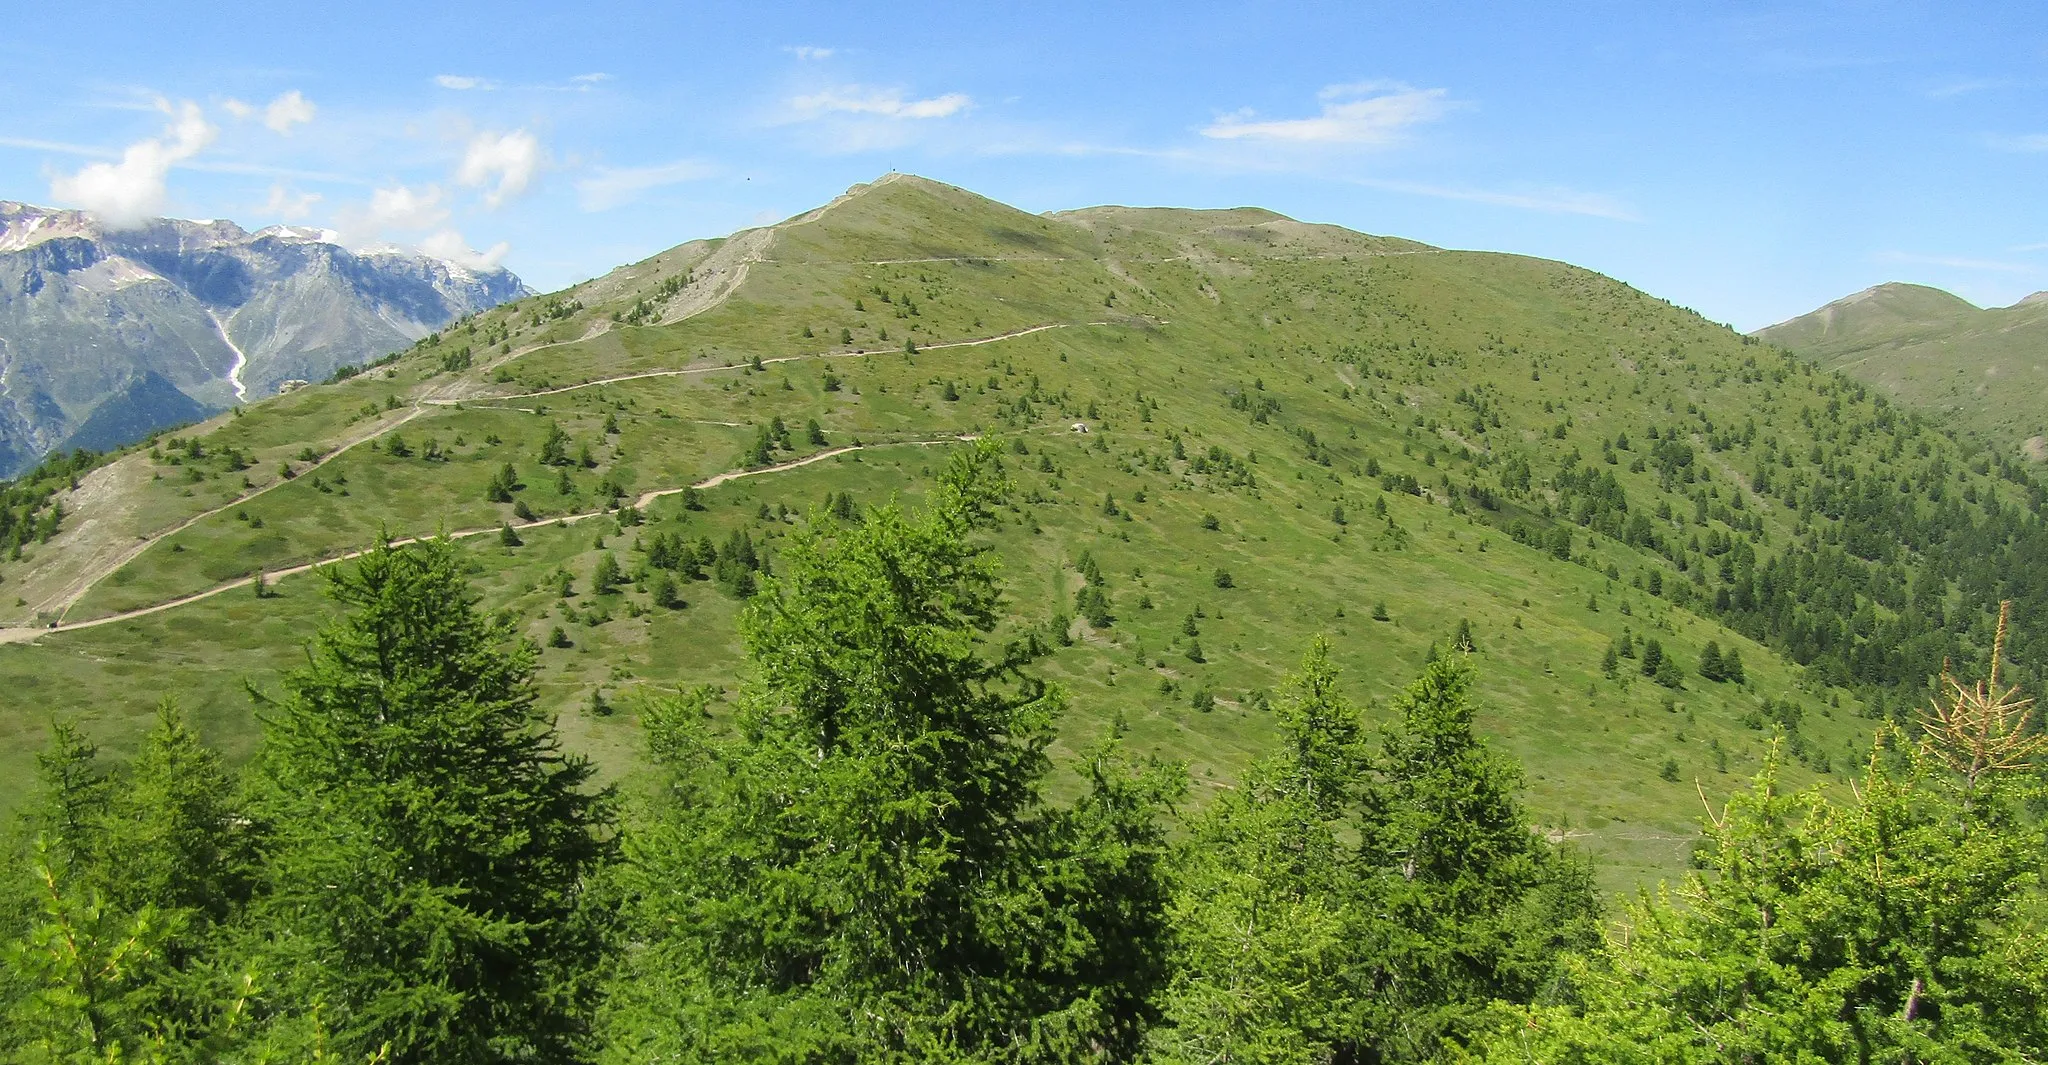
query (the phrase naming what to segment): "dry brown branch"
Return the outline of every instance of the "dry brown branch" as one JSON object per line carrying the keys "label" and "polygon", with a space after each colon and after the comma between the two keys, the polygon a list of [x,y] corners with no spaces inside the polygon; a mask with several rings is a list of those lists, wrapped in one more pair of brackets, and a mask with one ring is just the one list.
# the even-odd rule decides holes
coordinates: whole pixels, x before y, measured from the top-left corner
{"label": "dry brown branch", "polygon": [[1726,824],[1723,816],[1717,815],[1704,792],[1703,786],[1696,780],[1695,785],[1709,821],[1713,824],[1716,829],[1725,830]]}
{"label": "dry brown branch", "polygon": [[1966,686],[1944,668],[1941,677],[1947,698],[1935,700],[1931,713],[1922,717],[1926,748],[1963,777],[1966,789],[1972,789],[1986,773],[2027,770],[2033,767],[2032,756],[2048,744],[2048,736],[2028,733],[2033,700],[2020,698],[2018,687],[2002,688],[1998,680],[2011,606],[2009,601],[2001,604],[1988,678]]}

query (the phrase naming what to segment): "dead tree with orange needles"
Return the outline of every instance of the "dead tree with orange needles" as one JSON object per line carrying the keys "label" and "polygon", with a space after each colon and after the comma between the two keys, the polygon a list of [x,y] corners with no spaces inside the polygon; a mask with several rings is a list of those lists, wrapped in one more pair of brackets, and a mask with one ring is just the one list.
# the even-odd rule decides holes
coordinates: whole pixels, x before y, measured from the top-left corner
{"label": "dead tree with orange needles", "polygon": [[1922,716],[1926,750],[1955,770],[1963,778],[1965,795],[1971,794],[1985,773],[2026,770],[2033,767],[2032,757],[2048,744],[2048,737],[2028,730],[2034,700],[2020,697],[2018,687],[2001,687],[1999,677],[2011,603],[2002,601],[1987,678],[1966,685],[1950,674],[1945,663],[1941,676],[1944,697],[1935,699],[1931,712]]}

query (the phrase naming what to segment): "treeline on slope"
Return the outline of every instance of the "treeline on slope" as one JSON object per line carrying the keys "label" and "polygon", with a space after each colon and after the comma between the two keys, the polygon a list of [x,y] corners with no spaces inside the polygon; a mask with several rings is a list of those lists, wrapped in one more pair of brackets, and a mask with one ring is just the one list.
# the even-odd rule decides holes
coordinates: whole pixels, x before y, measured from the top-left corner
{"label": "treeline on slope", "polygon": [[[1619,581],[1659,593],[1761,641],[1812,670],[1815,681],[1857,688],[1874,716],[1905,719],[1945,660],[1984,662],[1997,602],[2014,601],[2013,664],[2032,686],[2048,676],[2048,571],[2036,563],[2048,542],[2041,518],[2048,494],[2023,462],[1889,404],[1860,384],[1605,278],[1552,264],[1453,253],[1432,264],[1390,259],[1373,265],[1367,286],[1336,265],[1295,275],[1268,274],[1257,311],[1278,322],[1247,348],[1257,357],[1303,356],[1356,370],[1338,395],[1407,425],[1402,451],[1432,468],[1389,470],[1381,479],[1472,512],[1541,549],[1564,552]],[[1577,553],[1559,531],[1656,555],[1664,562],[1623,574],[1595,549]],[[1334,440],[1303,437],[1307,459],[1359,474],[1373,457]],[[1630,398],[1620,419],[1595,440],[1578,418],[1600,415],[1593,377]],[[1566,381],[1570,404],[1535,397],[1557,379]],[[1474,275],[1504,285],[1482,297],[1464,288]],[[1437,466],[1440,456],[1466,468],[1460,484]],[[1770,542],[1783,526],[1789,515],[1796,529],[1785,543]],[[1226,387],[1234,408],[1250,392]],[[1313,300],[1321,318],[1294,314]],[[1779,509],[1767,523],[1755,503]]]}
{"label": "treeline on slope", "polygon": [[[1499,455],[1466,450],[1474,474],[1462,485],[1444,471],[1435,483],[1370,461],[1362,470],[1389,491],[1442,494],[1454,511],[1478,515],[1522,543],[1590,567],[1729,626],[1808,668],[1819,683],[1858,689],[1874,716],[1907,720],[1947,661],[1982,661],[1991,640],[1987,621],[2004,601],[2013,602],[2012,656],[2029,685],[2041,684],[2048,657],[2048,490],[2022,463],[1934,428],[1839,374],[1820,374],[1788,352],[1776,359],[1748,357],[1736,368],[1746,381],[1779,386],[1798,381],[1825,402],[1799,407],[1798,420],[1816,442],[1799,449],[1751,417],[1732,425],[1693,404],[1669,413],[1632,441],[1625,431],[1599,441],[1599,458],[1586,458],[1575,444],[1541,477],[1525,449],[1503,440]],[[1471,420],[1455,427],[1482,442],[1499,429],[1495,401],[1483,390],[1462,389],[1455,400]],[[1579,545],[1596,546],[1602,538],[1664,560],[1631,574]],[[1775,545],[1758,507],[1768,500],[1793,524],[1789,541]],[[1654,504],[1629,496],[1619,471],[1655,477]],[[1373,349],[1359,347],[1340,356],[1370,376],[1376,374]],[[1580,439],[1566,417],[1553,426],[1555,440]],[[1418,427],[1433,431],[1450,425],[1417,415]],[[1739,460],[1738,477],[1713,470]],[[1490,471],[1498,489],[1480,482],[1480,470]]]}
{"label": "treeline on slope", "polygon": [[159,427],[138,443],[106,453],[81,448],[47,455],[35,468],[12,480],[0,481],[0,558],[10,561],[21,561],[24,546],[49,542],[61,529],[66,513],[56,494],[78,489],[80,477],[128,452],[149,446],[154,453],[160,440],[186,426]]}
{"label": "treeline on slope", "polygon": [[1445,653],[1395,702],[1397,721],[1368,731],[1317,641],[1280,702],[1282,745],[1203,810],[1188,809],[1182,770],[1130,756],[1114,726],[1079,764],[1084,787],[1069,805],[1047,801],[1048,747],[1063,696],[1032,676],[1028,642],[987,652],[1005,618],[993,557],[979,536],[1003,490],[996,447],[984,443],[950,465],[920,515],[883,507],[798,537],[742,615],[750,669],[731,718],[713,719],[711,690],[651,702],[643,712],[654,777],[632,803],[597,787],[534,703],[534,649],[480,609],[448,541],[377,550],[328,579],[346,614],[323,630],[277,696],[260,700],[265,746],[237,780],[169,707],[132,763],[109,768],[73,728],[58,725],[0,902],[8,953],[0,990],[6,1053],[19,1062],[368,1061],[1188,1062],[2022,1060],[2048,1053],[2048,966],[2040,827],[2020,807],[2038,797],[2023,703],[1993,682],[1957,691],[1924,745],[1889,730],[1852,797],[1779,793],[1771,767],[1709,824],[1705,868],[1672,896],[1642,897],[1607,935],[1583,858],[1526,823],[1516,765],[1474,734],[1471,666]]}
{"label": "treeline on slope", "polygon": [[[459,372],[471,368],[478,346],[487,352],[494,346],[500,355],[511,352],[510,340],[517,331],[538,331],[550,323],[571,317],[585,308],[578,299],[563,300],[559,295],[516,300],[487,311],[468,314],[421,338],[411,346],[359,364],[348,364],[337,367],[323,383],[335,384],[372,370],[391,366],[406,356],[432,352],[441,372]],[[471,341],[457,346],[458,335]]]}
{"label": "treeline on slope", "polygon": [[[10,481],[0,481],[0,559],[20,561],[26,546],[48,542],[60,531],[66,514],[61,500],[56,499],[57,493],[78,489],[80,477],[117,457],[121,452],[98,452],[85,449],[75,449],[68,453],[50,453],[32,470]],[[153,432],[144,443],[153,443],[158,437],[176,426]]]}
{"label": "treeline on slope", "polygon": [[46,542],[59,532],[64,514],[61,502],[53,499],[57,492],[76,488],[78,477],[99,465],[105,458],[98,453],[79,448],[67,454],[52,454],[44,458],[32,471],[12,481],[0,482],[0,556],[17,561],[25,544]]}

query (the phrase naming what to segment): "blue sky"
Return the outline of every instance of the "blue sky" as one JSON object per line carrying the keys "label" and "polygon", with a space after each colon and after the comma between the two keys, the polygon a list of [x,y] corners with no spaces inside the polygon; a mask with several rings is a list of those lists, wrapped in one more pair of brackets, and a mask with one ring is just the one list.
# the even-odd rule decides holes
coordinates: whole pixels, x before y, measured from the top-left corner
{"label": "blue sky", "polygon": [[1104,203],[1268,207],[1296,217],[1457,247],[1512,251],[1581,263],[1748,330],[1886,279],[1930,283],[1993,306],[2048,287],[2048,4],[1209,4],[1182,3],[890,4],[423,4],[360,0],[347,4],[49,4],[15,8],[0,47],[0,198],[91,207],[119,216],[151,213],[330,226],[355,243],[389,240],[505,264],[542,289],[556,288],[680,242],[781,218],[891,169],[922,173],[1037,212]]}

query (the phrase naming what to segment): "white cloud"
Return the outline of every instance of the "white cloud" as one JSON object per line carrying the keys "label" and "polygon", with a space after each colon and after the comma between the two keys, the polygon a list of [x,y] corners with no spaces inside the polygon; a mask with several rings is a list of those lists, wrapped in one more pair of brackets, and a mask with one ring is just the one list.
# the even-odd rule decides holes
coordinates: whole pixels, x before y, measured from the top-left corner
{"label": "white cloud", "polygon": [[587,211],[603,211],[631,201],[640,193],[652,189],[710,177],[719,171],[712,165],[692,160],[681,160],[675,162],[632,168],[597,168],[591,176],[577,181],[576,185],[582,208]]}
{"label": "white cloud", "polygon": [[594,72],[573,76],[568,80],[572,83],[585,86],[612,80],[614,75],[602,72]]}
{"label": "white cloud", "polygon": [[542,163],[543,153],[539,141],[530,133],[522,129],[502,134],[482,133],[471,139],[456,175],[456,180],[463,185],[474,187],[491,186],[485,196],[486,205],[494,208],[525,191]]}
{"label": "white cloud", "polygon": [[420,242],[418,249],[428,255],[447,260],[472,269],[495,269],[509,251],[509,244],[501,241],[484,251],[473,250],[460,233],[451,228],[444,228],[430,235]]}
{"label": "white cloud", "polygon": [[972,107],[972,100],[967,94],[951,93],[920,100],[906,100],[901,91],[851,86],[795,97],[790,105],[805,118],[831,113],[845,113],[909,119],[925,119],[949,117]]}
{"label": "white cloud", "polygon": [[267,200],[262,209],[265,216],[278,218],[284,221],[292,221],[308,215],[313,204],[323,199],[318,193],[296,193],[281,181],[271,186]]}
{"label": "white cloud", "polygon": [[296,89],[277,96],[264,109],[264,124],[279,135],[289,135],[294,126],[312,121],[318,109]]}
{"label": "white cloud", "polygon": [[496,268],[510,249],[503,241],[483,251],[474,250],[460,232],[448,224],[453,212],[445,205],[444,191],[434,184],[418,188],[402,185],[375,190],[367,207],[359,205],[341,210],[335,223],[346,246],[360,250],[406,249],[406,244],[383,244],[388,233],[423,234],[410,246],[418,251],[473,269]]}
{"label": "white cloud", "polygon": [[417,191],[408,186],[375,189],[372,195],[367,215],[363,220],[373,232],[387,230],[418,231],[438,226],[448,218],[450,213],[442,204],[442,191],[438,186],[429,185]]}
{"label": "white cloud", "polygon": [[496,88],[496,83],[481,77],[441,74],[433,79],[434,83],[443,88],[458,91],[477,90],[488,91]]}
{"label": "white cloud", "polygon": [[265,126],[281,135],[290,135],[293,126],[309,122],[316,116],[317,108],[296,89],[280,95],[261,108],[233,98],[223,101],[222,107],[238,120],[246,120],[260,116]]}
{"label": "white cloud", "polygon": [[827,59],[835,54],[835,49],[826,47],[806,46],[793,46],[785,49],[793,54],[801,61],[815,61]]}
{"label": "white cloud", "polygon": [[1451,106],[1444,89],[1419,89],[1396,83],[1370,82],[1326,87],[1318,96],[1322,101],[1321,113],[1313,117],[1259,121],[1248,111],[1223,116],[1200,131],[1204,137],[1229,140],[1258,140],[1300,144],[1339,144],[1375,146],[1391,143],[1409,128],[1437,119]]}
{"label": "white cloud", "polygon": [[161,212],[166,196],[165,178],[172,166],[199,153],[217,137],[218,129],[208,122],[198,104],[187,100],[177,105],[159,97],[156,108],[172,117],[163,134],[128,146],[118,161],[91,163],[74,174],[57,176],[51,183],[51,195],[56,201],[73,203],[95,213],[114,226],[130,225]]}

